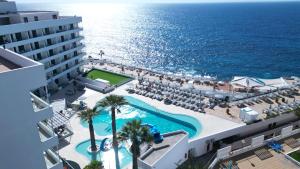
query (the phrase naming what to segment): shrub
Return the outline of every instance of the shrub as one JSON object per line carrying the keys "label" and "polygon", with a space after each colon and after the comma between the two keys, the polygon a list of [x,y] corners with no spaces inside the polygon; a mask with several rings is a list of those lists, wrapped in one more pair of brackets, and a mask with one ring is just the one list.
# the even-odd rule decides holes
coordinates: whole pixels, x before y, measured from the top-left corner
{"label": "shrub", "polygon": [[92,160],[94,161],[90,161],[92,162],[88,165],[83,168],[85,169],[104,169],[104,167],[102,161]]}

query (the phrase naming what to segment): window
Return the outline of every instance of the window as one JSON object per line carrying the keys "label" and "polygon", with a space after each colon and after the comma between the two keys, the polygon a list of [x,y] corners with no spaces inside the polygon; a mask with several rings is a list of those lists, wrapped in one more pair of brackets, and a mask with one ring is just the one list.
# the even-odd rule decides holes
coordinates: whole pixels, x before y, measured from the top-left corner
{"label": "window", "polygon": [[51,65],[55,65],[56,63],[54,59],[52,60],[51,61]]}
{"label": "window", "polygon": [[18,47],[20,53],[25,53],[25,49],[24,45],[22,45]]}
{"label": "window", "polygon": [[54,19],[57,19],[57,15],[52,15],[53,20]]}
{"label": "window", "polygon": [[35,48],[35,49],[39,49],[40,47],[38,42],[34,42]]}
{"label": "window", "polygon": [[74,39],[75,38],[75,34],[73,32],[71,35],[72,39]]}
{"label": "window", "polygon": [[34,16],[34,20],[37,21],[38,21],[38,16]]}
{"label": "window", "polygon": [[[50,56],[53,56],[54,54],[54,53],[53,49],[50,49],[49,52]],[[54,62],[54,64],[55,64],[55,63]]]}
{"label": "window", "polygon": [[70,24],[70,29],[74,29],[74,25],[72,24]]}
{"label": "window", "polygon": [[5,44],[5,37],[4,36],[0,36],[0,45]]}
{"label": "window", "polygon": [[65,41],[64,36],[61,36],[61,42],[64,42]]}
{"label": "window", "polygon": [[20,32],[15,34],[17,40],[20,41],[22,40],[22,34]]}
{"label": "window", "polygon": [[67,77],[70,81],[71,78],[70,73],[67,73]]}
{"label": "window", "polygon": [[36,30],[32,30],[32,35],[33,37],[37,37],[37,33]]}
{"label": "window", "polygon": [[26,17],[23,18],[25,23],[29,22],[28,21],[28,18]]}
{"label": "window", "polygon": [[48,45],[52,45],[52,43],[51,39],[47,39],[47,41]]}
{"label": "window", "polygon": [[37,55],[37,59],[40,60],[42,59],[41,53],[38,53]]}
{"label": "window", "polygon": [[45,32],[47,35],[51,33],[50,32],[49,28],[45,28]]}

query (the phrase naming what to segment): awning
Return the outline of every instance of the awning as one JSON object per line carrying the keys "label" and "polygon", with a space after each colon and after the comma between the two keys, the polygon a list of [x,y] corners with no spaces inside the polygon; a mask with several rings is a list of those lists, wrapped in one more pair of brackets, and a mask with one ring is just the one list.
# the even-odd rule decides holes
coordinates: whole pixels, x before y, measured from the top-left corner
{"label": "awning", "polygon": [[235,76],[233,80],[230,83],[230,84],[244,87],[251,88],[256,87],[260,87],[265,86],[265,83],[259,79],[258,78],[244,77]]}

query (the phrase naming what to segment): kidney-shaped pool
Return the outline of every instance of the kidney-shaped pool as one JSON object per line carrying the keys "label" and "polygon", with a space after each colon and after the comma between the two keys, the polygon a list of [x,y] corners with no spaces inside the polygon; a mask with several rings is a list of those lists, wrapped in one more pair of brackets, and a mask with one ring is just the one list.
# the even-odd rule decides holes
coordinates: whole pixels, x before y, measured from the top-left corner
{"label": "kidney-shaped pool", "polygon": [[[194,118],[186,115],[174,114],[160,110],[142,101],[129,96],[125,96],[125,98],[129,104],[125,105],[120,108],[121,113],[117,113],[116,118],[117,131],[121,130],[122,127],[128,122],[134,119],[138,119],[142,120],[142,123],[147,123],[155,126],[162,134],[165,133],[180,130],[184,130],[189,134],[189,138],[192,138],[200,134],[202,128],[200,123]],[[102,136],[112,135],[110,108],[104,108],[106,109],[98,110],[101,113],[93,119],[94,128],[97,135]],[[87,123],[81,120],[81,124],[85,127],[89,127]]]}

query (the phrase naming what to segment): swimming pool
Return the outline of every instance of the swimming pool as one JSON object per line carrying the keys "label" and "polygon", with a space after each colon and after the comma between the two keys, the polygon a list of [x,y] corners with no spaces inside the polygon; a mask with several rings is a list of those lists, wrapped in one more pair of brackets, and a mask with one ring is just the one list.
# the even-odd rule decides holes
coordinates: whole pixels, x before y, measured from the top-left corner
{"label": "swimming pool", "polygon": [[[142,120],[142,123],[148,123],[156,126],[160,133],[165,133],[174,131],[179,130],[183,130],[189,133],[189,138],[192,138],[200,134],[202,127],[201,125],[195,118],[184,115],[173,114],[157,109],[142,101],[129,96],[125,96],[125,98],[129,104],[125,105],[120,108],[121,112],[116,115],[116,119],[117,131],[118,131],[129,121],[134,119],[138,119]],[[93,119],[94,128],[97,135],[102,136],[107,136],[112,134],[110,108],[105,108],[107,109],[99,110],[100,114]],[[85,127],[89,127],[87,123],[81,120],[81,124]]]}
{"label": "swimming pool", "polygon": [[[90,160],[95,159],[100,160],[103,162],[104,168],[114,168],[115,164],[114,155],[114,150],[112,149],[109,150],[104,152],[102,151],[98,153],[93,157],[92,154],[87,151],[87,150],[90,145],[90,140],[87,140],[82,142],[76,146],[76,151],[88,158]],[[121,168],[123,168],[130,164],[132,160],[132,156],[131,155],[125,147],[121,147],[119,150],[119,156],[120,164]],[[100,145],[102,140],[96,140],[96,144],[99,145]]]}

